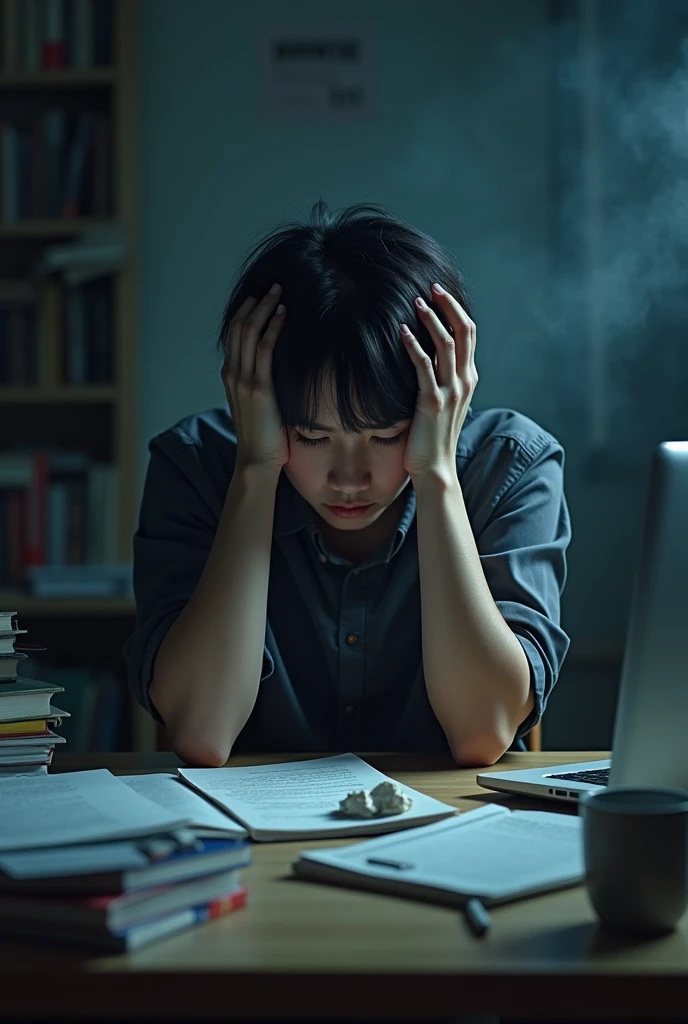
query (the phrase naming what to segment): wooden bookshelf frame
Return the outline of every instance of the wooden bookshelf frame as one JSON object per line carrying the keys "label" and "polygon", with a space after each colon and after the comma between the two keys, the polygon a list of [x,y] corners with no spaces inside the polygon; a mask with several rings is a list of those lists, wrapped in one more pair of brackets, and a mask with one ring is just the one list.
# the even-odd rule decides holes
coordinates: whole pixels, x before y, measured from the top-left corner
{"label": "wooden bookshelf frame", "polygon": [[[138,308],[139,263],[138,258],[139,212],[138,155],[138,0],[113,0],[113,66],[79,70],[70,69],[32,72],[21,71],[17,53],[12,48],[21,0],[0,0],[0,45],[4,45],[0,89],[7,98],[13,90],[36,90],[44,93],[52,90],[105,88],[111,91],[113,142],[113,219],[122,229],[127,249],[125,264],[114,278],[114,384],[19,387],[8,385],[0,387],[0,405],[81,404],[111,405],[113,417],[112,460],[120,467],[118,555],[123,562],[132,560],[132,539],[138,511],[138,382],[137,365],[139,313]],[[121,616],[135,613],[133,598],[41,599],[27,594],[0,590],[0,605],[30,616]],[[50,241],[78,237],[85,231],[111,221],[88,217],[71,220],[40,219],[0,225],[0,236],[3,246],[29,239]],[[155,750],[155,722],[132,700],[132,735],[134,747],[140,751]]]}

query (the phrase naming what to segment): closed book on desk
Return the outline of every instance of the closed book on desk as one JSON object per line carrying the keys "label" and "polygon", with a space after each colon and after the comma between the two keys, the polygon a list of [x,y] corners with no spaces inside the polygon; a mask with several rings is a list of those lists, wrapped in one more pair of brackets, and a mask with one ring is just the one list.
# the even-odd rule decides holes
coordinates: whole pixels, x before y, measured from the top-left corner
{"label": "closed book on desk", "polygon": [[21,919],[2,924],[2,930],[16,938],[26,938],[52,943],[68,943],[80,945],[101,952],[131,952],[245,906],[247,899],[247,887],[240,883],[235,883],[227,893],[204,904],[198,904],[184,909],[173,911],[118,931],[111,931],[105,928],[99,929],[85,928],[63,922],[52,925],[48,928],[40,921]]}
{"label": "closed book on desk", "polygon": [[48,718],[51,714],[51,696],[56,693],[65,691],[62,686],[28,678],[18,678],[11,680],[4,680],[0,682],[0,720],[5,721],[24,716],[35,718]]}
{"label": "closed book on desk", "polygon": [[49,724],[55,724],[59,727],[63,717],[70,717],[69,713],[53,707],[50,715],[43,718],[32,719],[25,716],[18,718],[13,718],[5,720],[0,718],[0,737],[13,736],[44,736],[49,734]]}
{"label": "closed book on desk", "polygon": [[88,895],[132,893],[153,887],[180,883],[210,874],[246,867],[251,864],[251,848],[248,842],[224,839],[199,839],[197,849],[176,849],[164,855],[153,855],[148,845],[125,841],[92,843],[58,848],[0,853],[0,893],[35,893]]}
{"label": "closed book on desk", "polygon": [[581,818],[570,814],[534,811],[512,811],[501,805],[492,804],[404,834],[385,837],[333,849],[305,851],[293,865],[294,874],[302,878],[415,898],[461,908],[469,897],[478,897],[487,905],[502,903],[525,896],[578,884],[584,877]]}
{"label": "closed book on desk", "polygon": [[17,679],[17,669],[19,662],[28,658],[27,654],[16,651],[10,654],[0,655],[0,681],[11,681]]}
{"label": "closed book on desk", "polygon": [[29,921],[41,924],[47,933],[54,926],[65,926],[71,929],[100,932],[117,932],[170,913],[221,898],[233,889],[240,881],[237,870],[232,870],[205,876],[174,885],[160,886],[126,894],[115,895],[111,894],[92,896],[57,896],[42,894],[0,894],[0,930],[11,928],[16,921]]}

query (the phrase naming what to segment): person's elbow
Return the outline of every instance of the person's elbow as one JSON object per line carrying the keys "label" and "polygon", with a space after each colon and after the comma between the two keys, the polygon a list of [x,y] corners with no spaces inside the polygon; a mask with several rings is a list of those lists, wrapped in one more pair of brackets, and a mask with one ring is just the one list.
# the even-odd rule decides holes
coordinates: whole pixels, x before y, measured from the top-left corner
{"label": "person's elbow", "polygon": [[469,736],[454,744],[450,745],[451,752],[457,766],[466,768],[471,767],[484,767],[494,765],[510,747],[512,740],[492,734]]}
{"label": "person's elbow", "polygon": [[180,729],[171,731],[170,738],[172,747],[177,756],[189,766],[198,767],[222,767],[227,761],[231,753],[232,742],[220,740],[216,737],[207,736],[197,730]]}
{"label": "person's elbow", "polygon": [[155,671],[149,689],[149,699],[163,722],[169,743],[175,753],[189,766],[200,767],[220,767],[228,760],[235,737],[221,726],[221,719],[213,709],[200,708],[197,703],[191,703],[188,698],[175,699],[170,687],[163,686],[160,671]]}

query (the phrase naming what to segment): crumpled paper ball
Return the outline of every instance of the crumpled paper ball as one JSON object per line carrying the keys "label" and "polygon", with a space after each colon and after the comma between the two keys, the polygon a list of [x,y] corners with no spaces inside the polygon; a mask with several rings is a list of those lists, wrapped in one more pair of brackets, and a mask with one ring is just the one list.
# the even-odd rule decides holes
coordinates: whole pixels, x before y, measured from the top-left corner
{"label": "crumpled paper ball", "polygon": [[341,801],[338,809],[340,813],[355,817],[367,818],[389,816],[403,813],[412,807],[412,798],[402,791],[396,783],[384,780],[371,790],[360,790],[351,792]]}

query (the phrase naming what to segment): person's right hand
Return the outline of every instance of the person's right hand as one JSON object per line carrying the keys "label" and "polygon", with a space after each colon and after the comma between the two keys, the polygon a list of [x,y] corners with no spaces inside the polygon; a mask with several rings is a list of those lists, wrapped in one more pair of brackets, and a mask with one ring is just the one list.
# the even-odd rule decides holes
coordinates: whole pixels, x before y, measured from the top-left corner
{"label": "person's right hand", "polygon": [[250,296],[243,302],[230,322],[224,341],[225,355],[222,376],[238,441],[237,463],[273,470],[279,474],[289,457],[289,446],[287,433],[281,422],[272,380],[272,354],[285,317],[284,306],[277,306],[281,289],[278,285],[276,292],[268,292],[261,301]]}

